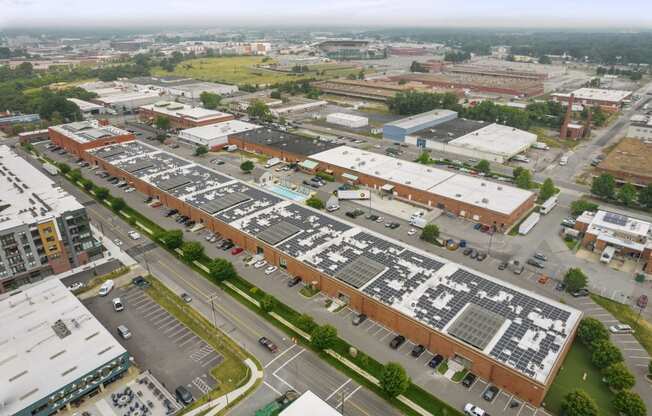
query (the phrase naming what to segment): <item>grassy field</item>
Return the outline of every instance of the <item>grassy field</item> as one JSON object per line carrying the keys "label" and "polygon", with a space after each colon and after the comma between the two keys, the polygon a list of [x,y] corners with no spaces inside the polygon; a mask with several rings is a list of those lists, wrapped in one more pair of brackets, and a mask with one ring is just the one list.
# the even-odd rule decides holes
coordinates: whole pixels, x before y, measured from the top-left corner
{"label": "grassy field", "polygon": [[247,56],[232,57],[201,58],[185,61],[177,65],[174,71],[170,73],[160,68],[153,69],[154,75],[173,75],[190,77],[207,81],[221,82],[239,85],[245,84],[260,85],[269,85],[289,81],[295,81],[307,78],[324,79],[345,76],[351,73],[356,73],[360,70],[355,68],[334,66],[328,69],[323,66],[316,66],[315,70],[300,74],[285,73],[257,67],[257,65],[263,64],[263,57]]}
{"label": "grassy field", "polygon": [[543,406],[554,414],[560,414],[560,410],[561,402],[565,395],[573,390],[578,389],[584,390],[587,394],[593,398],[599,409],[599,416],[615,415],[616,413],[612,406],[612,402],[614,395],[609,389],[606,384],[601,381],[601,375],[597,369],[593,366],[590,360],[590,353],[586,347],[577,340],[573,344],[559,372],[545,398]]}
{"label": "grassy field", "polygon": [[594,301],[614,315],[620,322],[630,325],[635,331],[633,335],[641,344],[648,354],[652,354],[652,324],[643,317],[639,317],[638,310],[633,309],[627,305],[624,305],[596,295],[591,295],[591,297]]}

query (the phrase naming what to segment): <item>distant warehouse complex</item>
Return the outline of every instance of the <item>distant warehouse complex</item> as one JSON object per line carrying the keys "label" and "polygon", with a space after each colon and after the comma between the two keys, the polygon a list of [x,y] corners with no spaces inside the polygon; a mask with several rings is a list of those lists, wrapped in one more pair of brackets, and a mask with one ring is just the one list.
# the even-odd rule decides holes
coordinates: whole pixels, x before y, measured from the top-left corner
{"label": "distant warehouse complex", "polygon": [[572,95],[574,96],[573,104],[592,107],[597,106],[614,111],[621,109],[625,103],[629,102],[632,95],[632,91],[614,90],[591,88],[581,88],[569,93],[555,93],[551,94],[551,97],[558,102],[567,103]]}
{"label": "distant warehouse complex", "polygon": [[238,87],[234,85],[230,85],[198,81],[194,79],[174,76],[160,77],[139,77],[117,82],[118,84],[136,90],[151,90],[163,94],[198,99],[202,92],[212,93],[226,96],[230,96],[238,91]]}
{"label": "distant warehouse complex", "polygon": [[[138,141],[132,141],[89,150],[82,156],[88,161],[115,176],[127,181],[138,190],[232,240],[236,244],[307,282],[314,282],[326,295],[346,301],[351,307],[392,330],[464,366],[488,381],[538,406],[542,401],[572,343],[581,313],[572,308],[384,236],[258,188]],[[482,180],[439,170],[431,175],[423,165],[417,165],[420,170],[412,173],[411,180],[442,182],[445,189],[456,188],[488,193]],[[333,148],[317,159],[344,164],[351,172],[359,155],[341,155],[347,148]],[[508,189],[492,189],[498,198],[496,204],[531,198],[531,192]],[[411,165],[389,169],[387,163],[400,163],[391,158],[383,164],[383,174],[391,176],[396,172],[416,168]],[[371,166],[376,155],[363,155]],[[257,128],[247,134],[265,131]]]}

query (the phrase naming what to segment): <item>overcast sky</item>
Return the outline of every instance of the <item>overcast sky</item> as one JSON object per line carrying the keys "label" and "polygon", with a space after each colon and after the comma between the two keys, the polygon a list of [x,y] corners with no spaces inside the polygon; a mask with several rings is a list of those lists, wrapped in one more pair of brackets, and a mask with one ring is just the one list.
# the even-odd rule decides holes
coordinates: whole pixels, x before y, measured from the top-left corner
{"label": "overcast sky", "polygon": [[204,25],[215,27],[222,25],[310,25],[331,26],[335,25],[394,26],[434,26],[525,27],[529,26],[550,27],[643,27],[652,28],[652,1],[646,0],[461,0],[221,0],[0,0],[0,27],[48,26],[53,27],[124,26],[157,26],[165,23],[180,26]]}

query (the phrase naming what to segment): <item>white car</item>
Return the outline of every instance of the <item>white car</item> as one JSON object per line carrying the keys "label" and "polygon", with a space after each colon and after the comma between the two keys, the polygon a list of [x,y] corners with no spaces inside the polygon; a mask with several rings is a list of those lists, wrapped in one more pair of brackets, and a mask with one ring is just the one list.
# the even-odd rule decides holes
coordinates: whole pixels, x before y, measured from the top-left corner
{"label": "white car", "polygon": [[629,325],[625,324],[618,324],[609,327],[609,331],[614,334],[629,334],[634,333],[634,332],[633,328]]}
{"label": "white car", "polygon": [[378,217],[376,220],[377,223],[382,223],[384,222],[384,218],[381,216],[382,217]]}
{"label": "white car", "polygon": [[120,247],[123,244],[121,240],[117,239],[114,239],[113,242],[116,246]]}
{"label": "white car", "polygon": [[257,261],[254,265],[254,268],[258,269],[263,267],[268,263],[264,260],[259,260],[261,261]]}
{"label": "white car", "polygon": [[408,231],[407,235],[412,236],[416,234],[417,233],[416,229],[412,228]]}
{"label": "white car", "polygon": [[112,302],[114,310],[117,312],[124,310],[124,306],[119,297],[117,298],[112,299]]}
{"label": "white car", "polygon": [[126,189],[125,188],[125,193],[130,193],[135,191],[135,188],[134,187],[130,187]]}
{"label": "white car", "polygon": [[69,290],[74,292],[84,287],[86,285],[82,282],[75,282],[66,288]]}
{"label": "white car", "polygon": [[137,240],[141,237],[139,233],[135,231],[129,231],[128,233],[129,237],[133,240]]}
{"label": "white car", "polygon": [[482,409],[470,403],[467,403],[464,407],[464,411],[465,415],[470,416],[488,416],[488,413]]}
{"label": "white car", "polygon": [[278,268],[275,266],[270,266],[265,269],[265,274],[268,275],[269,275],[275,272]]}
{"label": "white car", "polygon": [[99,296],[106,296],[113,289],[114,285],[114,281],[112,280],[106,280],[101,286],[98,292]]}

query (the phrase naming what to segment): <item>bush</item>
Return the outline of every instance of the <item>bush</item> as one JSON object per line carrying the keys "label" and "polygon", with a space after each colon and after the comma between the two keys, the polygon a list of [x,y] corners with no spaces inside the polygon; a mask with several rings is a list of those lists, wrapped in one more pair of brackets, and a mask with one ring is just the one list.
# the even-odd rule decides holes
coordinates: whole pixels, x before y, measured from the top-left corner
{"label": "bush", "polygon": [[423,229],[420,236],[420,239],[434,244],[439,236],[439,229],[437,225],[433,224],[427,224]]}
{"label": "bush", "polygon": [[321,350],[332,348],[335,344],[337,340],[337,331],[335,327],[327,324],[328,325],[319,326],[315,327],[311,334],[311,343],[316,349]]}
{"label": "bush", "polygon": [[410,384],[410,380],[404,369],[400,364],[394,362],[390,362],[385,365],[379,378],[379,385],[383,392],[389,397],[394,398],[404,393],[408,388]]}
{"label": "bush", "polygon": [[249,160],[248,160],[241,163],[240,168],[244,173],[250,173],[254,168],[255,167],[253,162]]}
{"label": "bush", "polygon": [[596,340],[591,346],[592,353],[591,360],[594,365],[599,369],[604,369],[613,364],[624,361],[620,349],[608,340]]}
{"label": "bush", "polygon": [[202,244],[193,240],[192,242],[184,242],[181,247],[181,249],[183,252],[183,256],[184,260],[188,262],[192,262],[201,258],[204,252],[204,248]]}
{"label": "bush", "polygon": [[78,181],[82,178],[82,174],[80,170],[81,169],[75,169],[71,171],[70,170],[69,175],[72,180],[76,182]]}
{"label": "bush", "polygon": [[325,206],[323,201],[313,196],[306,200],[306,205],[319,210],[324,209]]}
{"label": "bush", "polygon": [[605,381],[610,388],[617,391],[631,389],[635,384],[636,380],[633,374],[631,373],[623,362],[619,362],[609,366],[602,371]]}
{"label": "bush", "polygon": [[587,276],[583,273],[581,269],[577,268],[570,268],[567,272],[564,277],[564,282],[566,286],[567,291],[571,293],[575,292],[580,289],[585,288],[588,282]]}
{"label": "bush", "polygon": [[232,263],[224,259],[216,258],[210,262],[208,266],[209,272],[209,276],[214,280],[219,281],[223,281],[231,279],[237,277],[237,273]]}
{"label": "bush", "polygon": [[480,160],[475,166],[475,169],[480,172],[487,174],[491,173],[490,163],[486,160],[482,159],[484,160]]}
{"label": "bush", "polygon": [[160,233],[157,237],[164,245],[167,249],[173,250],[179,248],[183,243],[183,235],[181,230],[170,230],[168,231],[164,231]]}
{"label": "bush", "polygon": [[599,208],[597,204],[584,200],[578,200],[571,203],[570,209],[573,216],[577,216],[581,215],[584,211],[596,212]]}
{"label": "bush", "polygon": [[577,331],[577,335],[578,337],[584,345],[590,348],[595,341],[602,340],[609,340],[609,333],[605,326],[598,319],[591,317],[586,317],[581,321]]}
{"label": "bush", "polygon": [[598,416],[598,409],[593,399],[585,392],[581,390],[574,390],[566,395],[562,401],[561,406],[562,414],[565,416]]}
{"label": "bush", "polygon": [[614,399],[613,403],[615,408],[621,415],[628,416],[643,416],[647,415],[646,405],[638,394],[627,390],[625,390],[618,393]]}
{"label": "bush", "polygon": [[89,192],[94,188],[94,186],[93,182],[87,179],[81,179],[81,182],[84,189]]}
{"label": "bush", "polygon": [[194,155],[197,156],[201,156],[208,153],[208,148],[202,144],[195,149]]}
{"label": "bush", "polygon": [[265,294],[260,301],[260,306],[263,311],[268,313],[273,310],[276,306],[277,302],[275,298],[268,294]]}
{"label": "bush", "polygon": [[541,201],[544,201],[555,195],[556,191],[556,189],[553,182],[550,178],[547,178],[543,183],[539,191],[539,197]]}
{"label": "bush", "polygon": [[303,313],[305,314],[302,314],[297,318],[296,323],[297,327],[304,331],[308,333],[312,333],[317,326],[317,325],[313,319],[310,315]]}
{"label": "bush", "polygon": [[319,172],[315,175],[323,179],[328,182],[334,182],[335,180],[334,176],[330,174],[323,172]]}
{"label": "bush", "polygon": [[109,191],[107,188],[101,187],[96,187],[94,190],[95,195],[98,199],[102,201],[108,198],[109,196]]}
{"label": "bush", "polygon": [[115,212],[119,212],[126,208],[127,205],[125,201],[121,198],[114,198],[110,201],[111,203],[111,207]]}
{"label": "bush", "polygon": [[58,163],[58,165],[57,165],[59,169],[64,175],[68,174],[71,170],[70,166],[64,163]]}

